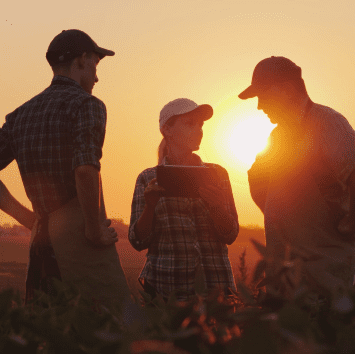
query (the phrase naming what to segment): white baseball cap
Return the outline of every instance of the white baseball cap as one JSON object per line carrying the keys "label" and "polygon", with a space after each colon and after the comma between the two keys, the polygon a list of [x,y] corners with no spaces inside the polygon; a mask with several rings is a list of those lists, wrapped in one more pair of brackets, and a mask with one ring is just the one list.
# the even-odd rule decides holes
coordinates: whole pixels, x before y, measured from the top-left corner
{"label": "white baseball cap", "polygon": [[210,105],[206,104],[198,105],[193,101],[189,99],[185,98],[178,98],[166,104],[160,112],[159,123],[160,131],[162,128],[171,117],[187,113],[196,110],[196,114],[200,115],[205,121],[211,118],[213,114],[213,109]]}

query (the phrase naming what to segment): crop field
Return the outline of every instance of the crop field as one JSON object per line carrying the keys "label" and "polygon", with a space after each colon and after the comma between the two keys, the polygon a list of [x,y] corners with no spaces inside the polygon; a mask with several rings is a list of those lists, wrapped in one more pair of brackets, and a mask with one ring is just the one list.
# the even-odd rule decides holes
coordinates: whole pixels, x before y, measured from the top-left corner
{"label": "crop field", "polygon": [[[355,292],[353,287],[327,298],[314,298],[315,294],[307,290],[301,282],[297,283],[294,273],[299,271],[299,262],[290,263],[284,259],[275,260],[284,265],[280,278],[284,289],[288,289],[286,294],[276,292],[268,294],[255,286],[262,276],[266,262],[261,255],[265,253],[263,229],[242,228],[236,242],[229,247],[229,255],[237,285],[238,291],[225,298],[217,293],[208,295],[198,294],[191,302],[181,303],[175,301],[173,297],[166,303],[158,297],[152,301],[144,294],[142,306],[131,304],[128,311],[111,313],[108,309],[91,305],[76,293],[69,292],[61,282],[57,284],[60,293],[54,299],[41,295],[28,305],[23,305],[28,249],[29,235],[18,233],[19,229],[8,228],[0,232],[1,245],[0,292],[0,353],[54,354],[58,353],[79,354],[148,354],[152,353],[169,354],[259,353],[270,354],[318,354],[355,353]],[[133,294],[139,296],[137,279],[140,271],[144,264],[146,251],[136,252],[127,240],[127,225],[116,225],[120,236],[117,248],[128,283]],[[259,255],[251,244],[250,239],[258,240]],[[12,289],[18,289],[21,293],[19,298]]]}
{"label": "crop field", "polygon": [[[20,226],[17,226],[0,229],[0,291],[10,287],[19,290],[23,298],[25,291],[25,283],[28,255],[30,234],[26,229]],[[128,284],[132,292],[136,296],[140,296],[138,291],[141,287],[137,280],[140,272],[144,265],[146,257],[146,251],[137,252],[130,244],[128,240],[128,226],[114,219],[113,224],[119,235],[119,241],[116,245],[120,260],[127,279]],[[263,230],[255,228],[242,228],[236,241],[229,248],[229,256],[233,272],[236,278],[238,275],[239,258],[245,249],[246,251],[246,258],[249,275],[260,257],[252,245],[249,241],[251,237],[263,242]]]}

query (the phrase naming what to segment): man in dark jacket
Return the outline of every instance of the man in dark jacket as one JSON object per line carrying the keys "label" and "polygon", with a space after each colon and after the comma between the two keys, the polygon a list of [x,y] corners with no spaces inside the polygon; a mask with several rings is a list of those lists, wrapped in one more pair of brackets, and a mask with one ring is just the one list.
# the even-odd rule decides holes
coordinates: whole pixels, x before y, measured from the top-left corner
{"label": "man in dark jacket", "polygon": [[[308,286],[336,293],[345,287],[352,285],[354,269],[355,208],[355,132],[346,119],[339,113],[330,108],[311,102],[301,75],[301,68],[285,57],[272,57],[263,60],[255,67],[251,85],[238,96],[242,99],[258,97],[258,109],[262,110],[277,127],[270,135],[268,148],[258,155],[248,174],[251,194],[254,200],[264,214],[267,252],[275,260],[287,261],[289,266],[297,264],[290,262],[297,256],[303,258],[304,263],[303,276]],[[296,267],[289,272],[289,281],[279,281],[285,276],[278,277],[279,268],[274,264],[269,267],[267,273],[273,281],[268,284],[276,289],[289,284],[299,285],[302,277],[298,277]]]}

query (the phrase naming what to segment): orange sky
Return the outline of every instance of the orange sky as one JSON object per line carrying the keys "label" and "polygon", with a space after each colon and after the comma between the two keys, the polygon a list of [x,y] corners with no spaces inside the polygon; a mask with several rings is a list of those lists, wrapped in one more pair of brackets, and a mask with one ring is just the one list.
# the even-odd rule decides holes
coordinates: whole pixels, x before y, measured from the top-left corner
{"label": "orange sky", "polygon": [[[1,53],[0,124],[4,123],[5,115],[49,85],[52,74],[44,56],[51,39],[63,29],[76,28],[86,31],[99,45],[116,51],[116,56],[104,59],[98,66],[99,82],[92,93],[103,100],[107,106],[108,120],[102,163],[103,188],[109,217],[120,217],[129,222],[131,200],[137,175],[144,169],[156,165],[156,150],[161,138],[158,126],[159,110],[169,101],[179,97],[188,97],[199,103],[209,103],[214,107],[215,115],[204,127],[204,138],[200,152],[203,159],[223,165],[229,172],[241,224],[263,224],[262,215],[250,198],[246,172],[251,163],[250,156],[253,139],[263,140],[271,128],[259,122],[268,119],[256,110],[256,99],[241,101],[237,96],[250,82],[254,67],[261,60],[272,55],[280,55],[288,57],[301,67],[308,91],[313,101],[330,106],[344,114],[355,128],[355,113],[354,93],[355,71],[354,21],[355,5],[354,1],[304,0],[252,0],[241,2],[226,0],[184,0],[174,1],[152,0],[131,0],[73,1],[63,0],[59,3],[46,0],[14,1],[3,3],[0,17]],[[0,177],[10,190],[23,204],[30,207],[15,162],[0,172]],[[231,131],[252,125],[259,129],[255,131],[247,130],[236,137],[250,137],[243,144],[230,144]],[[12,221],[1,212],[0,223]],[[242,161],[249,153],[249,163]],[[248,124],[237,124],[249,120]]]}

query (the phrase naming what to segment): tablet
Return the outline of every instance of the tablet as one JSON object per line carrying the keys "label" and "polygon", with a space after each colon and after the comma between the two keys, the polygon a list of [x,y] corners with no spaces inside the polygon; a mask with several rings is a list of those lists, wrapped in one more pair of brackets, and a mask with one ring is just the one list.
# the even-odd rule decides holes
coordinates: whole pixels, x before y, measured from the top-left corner
{"label": "tablet", "polygon": [[216,169],[202,166],[187,166],[165,165],[157,165],[157,184],[165,189],[164,197],[177,197],[200,198],[199,191],[198,193],[199,188],[208,185],[212,185],[217,186],[219,180],[218,178]]}

